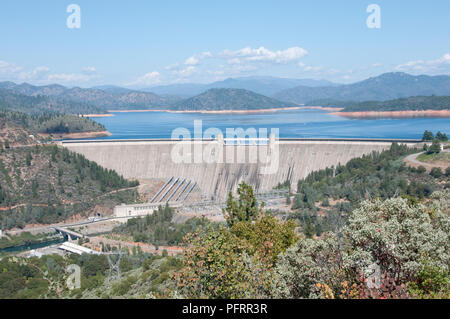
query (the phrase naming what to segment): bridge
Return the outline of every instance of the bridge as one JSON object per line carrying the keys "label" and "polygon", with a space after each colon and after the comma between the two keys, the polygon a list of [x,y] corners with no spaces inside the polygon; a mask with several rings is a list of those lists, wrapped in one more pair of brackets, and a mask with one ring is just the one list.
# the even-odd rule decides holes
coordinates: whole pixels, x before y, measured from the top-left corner
{"label": "bridge", "polygon": [[85,236],[81,234],[74,231],[72,231],[68,229],[60,227],[52,227],[54,230],[64,236],[64,238],[69,240],[69,241],[81,238],[84,238]]}

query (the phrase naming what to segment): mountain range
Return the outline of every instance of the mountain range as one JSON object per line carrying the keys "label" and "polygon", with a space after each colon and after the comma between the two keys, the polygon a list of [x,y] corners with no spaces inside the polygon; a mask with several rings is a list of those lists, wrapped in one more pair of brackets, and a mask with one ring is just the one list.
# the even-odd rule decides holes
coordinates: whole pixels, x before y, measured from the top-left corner
{"label": "mountain range", "polygon": [[9,90],[14,92],[33,97],[44,96],[52,98],[56,98],[61,101],[68,101],[93,105],[99,108],[107,109],[118,108],[145,108],[167,106],[170,102],[166,99],[153,93],[124,89],[126,88],[109,88],[105,89],[87,88],[78,88],[80,87],[68,88],[57,84],[42,86],[36,86],[26,83],[20,84],[16,84],[12,82],[0,82],[0,88]]}
{"label": "mountain range", "polygon": [[316,87],[299,86],[281,91],[273,95],[274,98],[289,102],[301,104],[313,104],[317,105],[325,100],[348,101],[358,102],[365,101],[382,101],[408,97],[413,96],[450,95],[450,76],[431,76],[423,75],[415,76],[399,72],[394,73],[387,73],[358,82],[352,84],[336,86]]}
{"label": "mountain range", "polygon": [[[323,80],[291,79],[285,79],[270,77],[254,77],[230,79],[209,84],[177,84],[166,86],[153,87],[154,92],[147,92],[111,85],[99,86],[91,88],[70,88],[56,84],[41,86],[35,86],[27,83],[17,84],[10,82],[0,82],[0,100],[6,109],[19,108],[37,108],[69,113],[104,112],[113,109],[182,109],[191,110],[248,109],[284,107],[307,104],[321,106],[338,106],[367,101],[384,101],[417,96],[450,96],[450,76],[432,76],[422,75],[416,76],[403,73],[386,73],[379,76],[351,84],[341,85]],[[200,92],[192,97],[194,91]]]}
{"label": "mountain range", "polygon": [[339,85],[326,80],[300,79],[295,79],[271,77],[255,76],[251,77],[229,78],[225,80],[215,82],[208,84],[200,84],[190,83],[166,85],[162,86],[157,86],[141,89],[141,90],[155,93],[159,95],[177,95],[185,97],[191,97],[202,93],[210,89],[217,88],[226,88],[243,89],[267,96],[270,96],[280,91],[298,86],[318,87],[321,86],[334,86]]}

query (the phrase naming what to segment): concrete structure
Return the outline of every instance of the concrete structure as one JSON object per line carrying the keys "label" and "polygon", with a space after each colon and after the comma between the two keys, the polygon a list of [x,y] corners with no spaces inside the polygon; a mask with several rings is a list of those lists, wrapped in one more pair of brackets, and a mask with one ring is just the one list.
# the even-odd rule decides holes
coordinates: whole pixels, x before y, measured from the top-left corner
{"label": "concrete structure", "polygon": [[[260,143],[260,145],[237,145],[221,138],[217,140],[195,140],[182,142],[175,140],[104,140],[82,141],[62,141],[62,145],[72,151],[82,154],[87,158],[109,169],[113,169],[126,178],[143,179],[155,178],[167,180],[172,177],[180,177],[196,182],[202,193],[212,200],[224,200],[230,190],[234,190],[241,181],[245,181],[254,187],[256,192],[265,192],[288,180],[291,184],[292,190],[296,188],[298,180],[303,178],[313,171],[347,163],[350,159],[374,152],[388,149],[394,140],[344,139],[340,140],[326,139],[285,139],[275,140],[271,138],[269,143]],[[421,141],[413,140],[398,140],[397,142],[413,145]]]}
{"label": "concrete structure", "polygon": [[158,207],[159,203],[148,203],[146,204],[139,204],[127,205],[123,204],[120,206],[116,206],[114,209],[114,216],[119,218],[128,217],[144,216],[145,215],[153,214],[154,211],[158,209]]}
{"label": "concrete structure", "polygon": [[84,254],[82,253],[91,254],[100,255],[101,253],[85,247],[69,242],[63,242],[65,243],[61,244],[58,248],[62,250],[69,251],[67,252],[74,253],[80,255]]}
{"label": "concrete structure", "polygon": [[72,240],[85,237],[81,234],[70,230],[65,228],[59,227],[52,227],[55,231],[59,233],[69,240]]}
{"label": "concrete structure", "polygon": [[[167,203],[158,202],[158,203],[134,204],[129,205],[123,204],[119,206],[115,206],[114,211],[114,217],[118,218],[135,217],[150,215],[157,211],[159,206],[163,206]],[[174,208],[180,207],[180,203],[169,202],[170,206]]]}

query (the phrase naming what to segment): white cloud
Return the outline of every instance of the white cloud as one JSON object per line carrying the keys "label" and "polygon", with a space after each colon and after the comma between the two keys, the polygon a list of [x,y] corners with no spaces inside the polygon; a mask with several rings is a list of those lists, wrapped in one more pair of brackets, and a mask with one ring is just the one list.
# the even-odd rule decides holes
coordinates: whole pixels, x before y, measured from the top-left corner
{"label": "white cloud", "polygon": [[188,77],[195,73],[197,70],[197,68],[193,66],[189,66],[180,70],[174,71],[173,74],[182,77]]}
{"label": "white cloud", "polygon": [[159,72],[155,71],[144,74],[143,76],[139,77],[134,81],[126,85],[152,85],[158,83],[162,82],[161,81],[160,79],[161,75]]}
{"label": "white cloud", "polygon": [[212,57],[212,54],[208,51],[205,52],[203,52],[200,54],[195,55],[188,58],[184,63],[186,65],[199,65],[203,59],[210,58]]}
{"label": "white cloud", "polygon": [[39,66],[29,72],[20,72],[16,78],[22,81],[40,80],[45,79],[49,72],[50,72],[50,68],[49,68],[45,66]]}
{"label": "white cloud", "polygon": [[398,71],[411,72],[417,73],[444,74],[450,74],[450,53],[446,53],[442,57],[435,60],[431,60],[427,61],[423,60],[410,61],[399,65],[394,68]]}
{"label": "white cloud", "polygon": [[9,76],[17,76],[17,75],[22,69],[22,67],[16,65],[5,61],[0,60],[0,75]]}
{"label": "white cloud", "polygon": [[304,70],[302,71],[309,72],[320,72],[324,70],[324,67],[320,66],[311,66],[304,64],[306,63],[300,62],[297,64]]}
{"label": "white cloud", "polygon": [[85,74],[89,75],[96,74],[97,72],[96,68],[91,66],[87,66],[87,67],[82,68],[82,72]]}
{"label": "white cloud", "polygon": [[175,64],[171,64],[163,68],[166,70],[171,70],[178,69],[180,65],[178,64],[180,63],[173,63]]}
{"label": "white cloud", "polygon": [[228,59],[228,62],[234,64],[244,61],[255,61],[277,63],[288,63],[296,61],[302,58],[309,53],[304,49],[299,47],[293,47],[283,50],[271,51],[261,46],[261,47],[253,49],[250,47],[246,47],[242,49],[235,51],[225,50],[218,56]]}
{"label": "white cloud", "polygon": [[[213,79],[208,75],[228,77],[239,76],[249,74],[253,71],[260,69],[262,64],[283,65],[297,62],[309,53],[304,49],[296,46],[282,50],[271,51],[263,47],[256,48],[246,47],[236,51],[226,50],[216,54],[206,51],[190,56],[182,62],[173,63],[164,67],[165,70],[169,71],[163,79],[168,83],[172,83],[182,81],[194,81],[207,82]],[[311,67],[307,70],[318,70],[318,67],[315,68]],[[206,66],[205,59],[209,60]]]}
{"label": "white cloud", "polygon": [[186,66],[187,65],[195,65],[199,64],[200,60],[199,62],[199,59],[194,56],[193,56],[189,58],[185,61]]}
{"label": "white cloud", "polygon": [[59,82],[63,83],[76,82],[87,82],[97,78],[100,78],[95,67],[90,66],[82,68],[81,73],[51,73],[51,69],[46,66],[39,66],[29,71],[12,63],[0,60],[0,79],[5,80],[19,82],[32,82],[38,84],[46,84],[52,82]]}
{"label": "white cloud", "polygon": [[84,74],[76,73],[57,73],[55,74],[49,74],[46,80],[49,82],[59,82],[63,83],[80,82],[87,82],[93,79],[94,78],[98,78],[98,76],[93,76]]}

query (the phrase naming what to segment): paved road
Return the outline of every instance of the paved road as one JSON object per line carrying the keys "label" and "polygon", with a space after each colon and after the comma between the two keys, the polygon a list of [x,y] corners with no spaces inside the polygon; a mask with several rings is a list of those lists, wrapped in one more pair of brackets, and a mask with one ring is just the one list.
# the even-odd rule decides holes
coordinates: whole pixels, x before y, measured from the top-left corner
{"label": "paved road", "polygon": [[[421,153],[412,154],[406,157],[405,160],[406,163],[413,164],[415,164],[411,166],[422,166],[428,169],[432,169],[432,168],[436,167],[447,168],[441,165],[435,165],[428,163],[422,162],[418,160],[417,159],[418,156],[424,153],[425,152],[421,152]],[[446,149],[442,152],[445,153],[450,153],[450,149]]]}

